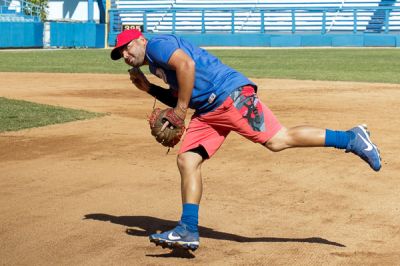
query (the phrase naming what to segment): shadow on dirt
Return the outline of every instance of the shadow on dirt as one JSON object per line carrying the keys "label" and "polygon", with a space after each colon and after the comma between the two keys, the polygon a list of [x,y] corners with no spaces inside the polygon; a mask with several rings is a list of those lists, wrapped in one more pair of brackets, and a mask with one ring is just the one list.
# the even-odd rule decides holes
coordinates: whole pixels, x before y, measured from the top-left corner
{"label": "shadow on dirt", "polygon": [[169,252],[171,253],[161,254],[148,254],[145,256],[149,257],[168,258],[182,258],[191,259],[195,258],[195,255],[190,252],[190,251],[182,249],[175,249],[171,251]]}
{"label": "shadow on dirt", "polygon": [[[133,228],[126,229],[127,234],[135,236],[143,236],[147,237],[151,234],[161,231],[169,230],[176,226],[177,222],[175,221],[166,220],[147,216],[116,216],[99,213],[94,214],[89,214],[85,215],[84,219],[88,219],[102,221],[107,221],[116,224],[118,224]],[[318,237],[298,238],[263,237],[248,237],[224,232],[216,231],[210,228],[199,226],[199,232],[201,237],[215,239],[239,242],[294,242],[318,244],[330,245],[340,247],[345,247],[345,245]],[[175,256],[172,254],[164,254],[160,255],[152,255],[150,256],[170,257]]]}

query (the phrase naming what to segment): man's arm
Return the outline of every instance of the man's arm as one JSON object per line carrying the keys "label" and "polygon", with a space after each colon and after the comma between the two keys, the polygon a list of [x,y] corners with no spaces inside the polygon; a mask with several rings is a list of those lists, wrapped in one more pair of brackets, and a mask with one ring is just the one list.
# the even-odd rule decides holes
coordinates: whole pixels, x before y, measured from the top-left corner
{"label": "man's arm", "polygon": [[175,107],[177,104],[177,98],[173,96],[172,91],[172,89],[165,89],[154,84],[150,83],[149,89],[148,89],[147,93],[148,93],[166,105],[170,106],[171,107]]}
{"label": "man's arm", "polygon": [[185,119],[187,111],[191,97],[195,79],[195,63],[190,56],[186,54],[183,50],[177,49],[172,55],[169,60],[168,64],[171,68],[175,70],[179,87],[177,104],[174,110],[177,115],[183,120]]}
{"label": "man's arm", "polygon": [[171,107],[175,107],[177,104],[177,98],[172,95],[172,90],[170,89],[165,89],[149,82],[143,73],[139,68],[132,68],[129,72],[130,74],[130,78],[133,84],[139,89],[146,92],[154,97],[158,100],[167,105]]}

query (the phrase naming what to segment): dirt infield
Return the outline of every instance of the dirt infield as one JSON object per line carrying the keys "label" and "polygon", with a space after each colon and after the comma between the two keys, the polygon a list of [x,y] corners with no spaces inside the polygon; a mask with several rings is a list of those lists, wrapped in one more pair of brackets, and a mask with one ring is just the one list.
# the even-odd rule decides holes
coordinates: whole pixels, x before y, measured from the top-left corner
{"label": "dirt infield", "polygon": [[146,117],[152,109],[153,99],[131,87],[127,75],[5,73],[0,73],[0,97],[4,97],[107,113],[106,117],[0,134],[0,265],[158,265],[171,264],[235,265],[398,265],[400,260],[400,159],[396,152],[400,150],[398,112],[400,104],[400,85],[339,82],[325,82],[282,80],[253,80],[260,85],[259,96],[275,113],[285,126],[307,124],[338,129],[347,129],[358,123],[367,123],[372,133],[372,139],[379,145],[383,158],[382,172],[376,173],[357,157],[339,150],[322,148],[286,150],[280,153],[273,153],[232,133],[213,159],[203,165],[204,193],[200,210],[201,247],[194,253],[173,253],[149,243],[147,236],[155,231],[169,229],[181,215],[180,182],[175,160],[176,148],[166,155],[166,149],[156,143],[149,133]]}

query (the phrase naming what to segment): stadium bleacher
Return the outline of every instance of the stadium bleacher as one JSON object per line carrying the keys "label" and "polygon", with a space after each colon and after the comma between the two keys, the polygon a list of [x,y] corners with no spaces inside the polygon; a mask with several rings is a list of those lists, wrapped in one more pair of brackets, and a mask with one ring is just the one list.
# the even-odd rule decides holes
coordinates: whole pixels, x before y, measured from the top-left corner
{"label": "stadium bleacher", "polygon": [[185,32],[204,33],[217,32],[246,33],[257,32],[261,33],[270,32],[285,32],[289,33],[300,32],[320,32],[324,34],[330,32],[379,32],[399,29],[399,9],[391,10],[400,4],[395,0],[296,0],[252,0],[248,1],[238,0],[217,1],[213,0],[141,0],[137,1],[127,0],[115,0],[112,5],[113,9],[111,9],[113,30],[118,32],[122,25],[142,25],[146,32],[160,33],[165,32]]}
{"label": "stadium bleacher", "polygon": [[0,0],[0,22],[31,22],[40,21],[40,7],[24,0],[15,1],[9,0]]}
{"label": "stadium bleacher", "polygon": [[390,14],[389,27],[395,31],[400,31],[400,3],[398,0],[392,5],[397,8],[396,9],[391,11]]}
{"label": "stadium bleacher", "polygon": [[[374,12],[374,13],[369,21],[367,26],[366,28],[366,32],[374,32],[378,33],[382,31],[383,26],[384,28],[385,21],[385,17],[389,15],[385,13],[388,11],[386,10],[379,9]],[[395,0],[381,0],[379,4],[380,7],[391,7],[397,1]]]}

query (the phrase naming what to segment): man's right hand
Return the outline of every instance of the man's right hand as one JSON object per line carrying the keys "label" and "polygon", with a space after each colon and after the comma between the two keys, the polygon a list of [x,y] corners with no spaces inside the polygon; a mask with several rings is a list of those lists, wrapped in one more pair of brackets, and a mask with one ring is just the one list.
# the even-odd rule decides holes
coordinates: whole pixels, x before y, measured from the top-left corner
{"label": "man's right hand", "polygon": [[145,76],[142,71],[138,68],[137,68],[134,67],[129,70],[128,71],[130,75],[130,79],[135,86],[139,89],[146,92],[149,90],[150,84],[150,83]]}

